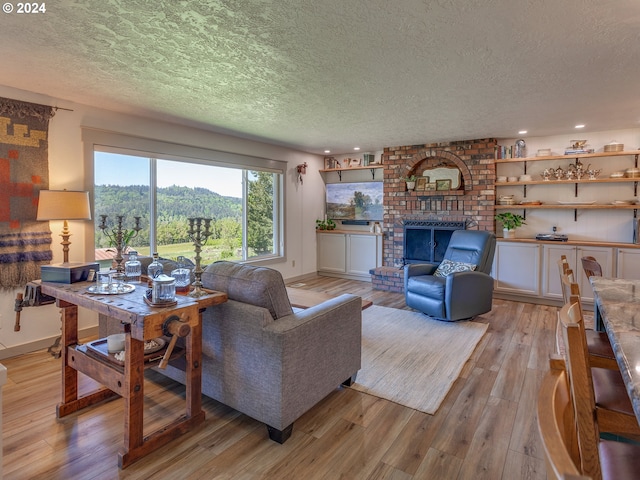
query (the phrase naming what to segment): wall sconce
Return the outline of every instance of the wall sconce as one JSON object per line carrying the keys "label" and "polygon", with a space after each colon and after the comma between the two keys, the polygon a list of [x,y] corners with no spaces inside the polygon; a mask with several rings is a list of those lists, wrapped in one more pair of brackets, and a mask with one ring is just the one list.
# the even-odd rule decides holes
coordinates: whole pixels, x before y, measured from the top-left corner
{"label": "wall sconce", "polygon": [[42,190],[39,194],[39,200],[36,220],[46,221],[51,220],[64,220],[62,233],[60,235],[63,239],[61,243],[63,247],[63,264],[69,263],[69,245],[72,243],[68,240],[71,235],[68,225],[68,220],[91,220],[91,213],[88,192],[61,190],[63,191],[47,190]]}
{"label": "wall sconce", "polygon": [[299,180],[302,185],[303,183],[303,179],[302,175],[306,175],[307,163],[305,162],[302,164],[297,165],[298,180]]}

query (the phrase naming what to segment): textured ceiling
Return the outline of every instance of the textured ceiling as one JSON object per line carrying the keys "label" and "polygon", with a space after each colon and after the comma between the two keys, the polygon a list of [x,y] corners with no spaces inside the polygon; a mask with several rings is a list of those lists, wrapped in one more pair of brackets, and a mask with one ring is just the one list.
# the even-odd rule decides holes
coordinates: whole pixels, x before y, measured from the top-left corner
{"label": "textured ceiling", "polygon": [[0,14],[0,84],[111,110],[154,117],[319,153],[328,147],[334,153],[350,152],[356,144],[366,151],[387,146],[490,137],[514,138],[521,128],[536,136],[572,133],[575,123],[587,124],[586,132],[640,127],[640,3],[636,0],[205,0],[60,0],[46,2],[46,14]]}

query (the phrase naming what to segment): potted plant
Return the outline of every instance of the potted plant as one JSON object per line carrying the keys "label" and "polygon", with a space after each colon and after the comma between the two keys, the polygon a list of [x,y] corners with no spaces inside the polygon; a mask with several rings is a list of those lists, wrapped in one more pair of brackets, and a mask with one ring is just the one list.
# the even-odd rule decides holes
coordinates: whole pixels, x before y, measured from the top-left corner
{"label": "potted plant", "polygon": [[316,221],[316,229],[319,230],[326,230],[327,228],[327,223],[325,220],[321,219],[317,220]]}
{"label": "potted plant", "polygon": [[415,188],[416,181],[416,177],[415,175],[411,175],[407,177],[403,177],[402,180],[406,182],[407,191],[408,190],[414,190]]}
{"label": "potted plant", "polygon": [[336,227],[336,223],[331,219],[327,219],[325,223],[326,225],[326,229],[329,230],[334,230]]}
{"label": "potted plant", "polygon": [[509,212],[503,212],[495,215],[495,219],[503,225],[503,238],[515,238],[515,228],[519,227],[525,224],[524,218],[520,215]]}

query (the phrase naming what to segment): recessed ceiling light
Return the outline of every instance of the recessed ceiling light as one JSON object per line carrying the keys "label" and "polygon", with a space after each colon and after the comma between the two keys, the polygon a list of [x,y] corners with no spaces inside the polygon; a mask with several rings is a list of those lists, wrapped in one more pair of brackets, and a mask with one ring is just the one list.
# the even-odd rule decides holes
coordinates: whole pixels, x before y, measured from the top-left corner
{"label": "recessed ceiling light", "polygon": [[585,125],[583,124],[579,124],[575,126],[576,129],[580,129],[585,127]]}
{"label": "recessed ceiling light", "polygon": [[354,147],[355,152],[356,151],[359,151],[360,149],[360,147]]}
{"label": "recessed ceiling light", "polygon": [[324,153],[326,153],[326,154],[330,153],[330,150],[325,150]]}
{"label": "recessed ceiling light", "polygon": [[517,133],[522,135],[528,133],[528,131],[526,130],[521,130]]}

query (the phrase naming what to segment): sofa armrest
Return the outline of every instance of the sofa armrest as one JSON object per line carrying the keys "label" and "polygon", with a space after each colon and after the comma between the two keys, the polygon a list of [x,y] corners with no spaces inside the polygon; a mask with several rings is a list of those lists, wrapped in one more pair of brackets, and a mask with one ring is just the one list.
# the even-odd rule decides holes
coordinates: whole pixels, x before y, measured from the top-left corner
{"label": "sofa armrest", "polygon": [[296,419],[360,369],[361,363],[361,298],[353,295],[343,295],[314,307],[282,317],[274,321],[268,309],[232,300],[205,310],[203,322],[203,391],[214,398],[255,418],[277,429],[284,429]]}
{"label": "sofa armrest", "polygon": [[280,354],[283,396],[283,415],[292,421],[350,377],[356,374],[361,367],[362,320],[362,306],[361,297],[345,294],[308,309],[281,318],[265,326],[264,333],[280,347]]}

